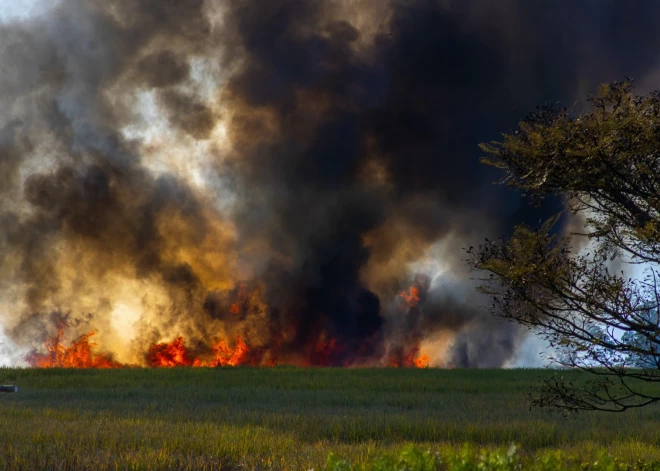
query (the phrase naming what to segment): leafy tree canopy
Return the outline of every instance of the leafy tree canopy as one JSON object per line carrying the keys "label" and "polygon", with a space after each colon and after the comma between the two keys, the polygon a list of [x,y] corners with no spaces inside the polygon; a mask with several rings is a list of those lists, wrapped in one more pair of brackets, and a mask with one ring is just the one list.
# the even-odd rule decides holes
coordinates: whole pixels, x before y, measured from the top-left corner
{"label": "leafy tree canopy", "polygon": [[[539,108],[501,141],[480,145],[487,155],[482,161],[504,171],[503,182],[538,200],[555,194],[564,198],[566,210],[576,219],[584,222],[584,231],[561,236],[560,213],[544,223],[539,230],[519,225],[508,240],[488,241],[478,248],[469,250],[471,267],[485,274],[480,290],[492,297],[494,310],[502,316],[528,326],[546,338],[555,349],[550,359],[563,366],[583,369],[594,374],[591,381],[579,385],[566,383],[559,374],[544,383],[542,393],[534,398],[536,405],[561,407],[567,410],[599,410],[620,411],[660,401],[660,392],[649,383],[660,382],[660,336],[658,283],[660,259],[660,92],[655,92],[642,96],[634,95],[630,81],[602,85],[597,95],[589,98],[590,110],[578,117],[573,109]],[[627,277],[621,269],[623,263],[640,264],[641,277]]]}

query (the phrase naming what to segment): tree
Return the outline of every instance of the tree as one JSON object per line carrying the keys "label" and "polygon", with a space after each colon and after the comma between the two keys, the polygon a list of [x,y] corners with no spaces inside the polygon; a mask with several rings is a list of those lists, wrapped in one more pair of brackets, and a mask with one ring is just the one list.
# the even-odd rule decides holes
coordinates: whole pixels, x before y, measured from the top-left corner
{"label": "tree", "polygon": [[[525,226],[517,226],[510,238],[491,241],[469,251],[468,263],[483,274],[480,290],[493,297],[493,310],[498,314],[529,327],[548,340],[555,349],[550,359],[563,366],[580,369],[593,374],[587,382],[570,383],[561,372],[544,382],[541,394],[534,396],[535,405],[559,407],[569,411],[590,410],[622,411],[660,401],[660,389],[653,386],[660,381],[659,265],[660,261],[660,92],[655,92],[642,96],[634,95],[630,81],[602,85],[597,95],[589,98],[590,109],[580,117],[573,110],[540,107],[500,141],[480,146],[488,155],[481,160],[505,172],[502,181],[538,201],[548,197],[563,197],[565,209],[536,229]],[[583,219],[584,231],[561,236],[561,224],[566,213]],[[641,264],[643,276],[630,277],[613,267],[620,263]]]}
{"label": "tree", "polygon": [[[658,344],[651,342],[640,332],[625,332],[622,337],[623,342],[634,346],[645,351],[652,351],[653,354],[630,353],[629,358],[630,366],[639,368],[660,369],[660,347]],[[642,313],[646,321],[655,325],[659,323],[657,308],[649,308],[648,311]]]}

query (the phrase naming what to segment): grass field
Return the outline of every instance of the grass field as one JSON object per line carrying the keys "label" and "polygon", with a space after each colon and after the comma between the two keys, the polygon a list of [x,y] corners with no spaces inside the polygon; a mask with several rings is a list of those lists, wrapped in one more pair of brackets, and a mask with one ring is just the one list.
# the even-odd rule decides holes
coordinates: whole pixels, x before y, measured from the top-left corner
{"label": "grass field", "polygon": [[473,448],[507,447],[514,442],[527,461],[549,450],[560,450],[573,465],[596,459],[605,452],[625,463],[660,461],[660,408],[654,406],[619,414],[584,413],[572,420],[540,410],[530,410],[523,397],[547,370],[319,369],[276,368],[67,370],[51,369],[0,369],[0,384],[13,383],[20,387],[19,394],[0,394],[0,469],[321,469],[331,451],[357,465],[372,462],[378,455],[398,453],[409,444],[447,456],[457,453],[466,443]]}

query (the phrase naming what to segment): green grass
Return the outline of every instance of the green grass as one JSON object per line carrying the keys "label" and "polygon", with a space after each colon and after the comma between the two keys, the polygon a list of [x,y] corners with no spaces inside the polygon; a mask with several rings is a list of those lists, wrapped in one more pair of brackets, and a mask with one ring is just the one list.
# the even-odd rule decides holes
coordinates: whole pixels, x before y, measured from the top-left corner
{"label": "green grass", "polygon": [[624,463],[660,461],[660,407],[652,406],[622,414],[583,413],[573,420],[536,409],[531,411],[523,398],[547,371],[535,370],[465,370],[229,368],[217,369],[32,370],[28,369],[0,369],[0,383],[18,384],[19,394],[0,394],[0,469],[298,469],[321,468],[331,452],[358,467],[375,462],[380,455],[395,456],[409,445],[448,457],[456,454],[466,444],[473,448],[505,448],[516,442],[521,457],[528,460],[553,450],[561,450],[563,459],[579,464],[584,460],[597,460],[604,452]]}

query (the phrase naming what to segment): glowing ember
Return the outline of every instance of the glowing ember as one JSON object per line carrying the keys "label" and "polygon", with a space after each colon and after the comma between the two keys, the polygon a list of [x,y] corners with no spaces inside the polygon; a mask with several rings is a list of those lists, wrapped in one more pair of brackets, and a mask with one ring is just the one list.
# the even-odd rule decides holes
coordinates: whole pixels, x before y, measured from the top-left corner
{"label": "glowing ember", "polygon": [[236,294],[239,299],[231,305],[229,311],[231,315],[237,316],[245,313],[249,305],[252,292],[250,292],[246,283],[240,283]]}
{"label": "glowing ember", "polygon": [[62,327],[58,329],[56,336],[46,341],[45,346],[48,353],[44,354],[32,353],[26,357],[26,361],[32,366],[42,368],[62,367],[65,368],[115,368],[123,366],[119,363],[115,362],[110,356],[92,353],[92,349],[96,344],[89,340],[96,332],[90,332],[73,341],[69,347],[62,346],[62,340],[64,329]]}
{"label": "glowing ember", "polygon": [[317,341],[309,355],[309,366],[322,366],[337,365],[337,359],[341,357],[345,349],[343,345],[334,338],[328,338],[323,337]]}

